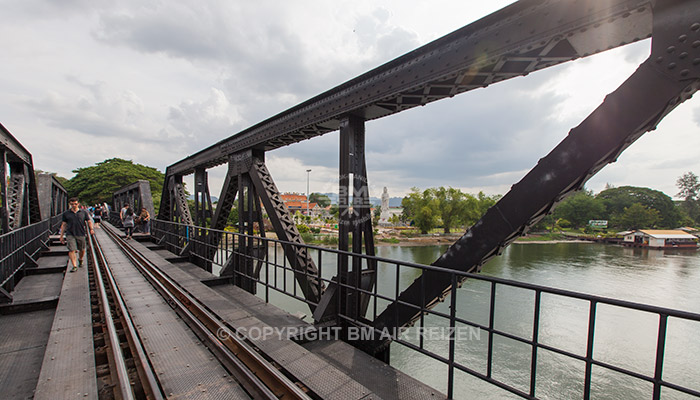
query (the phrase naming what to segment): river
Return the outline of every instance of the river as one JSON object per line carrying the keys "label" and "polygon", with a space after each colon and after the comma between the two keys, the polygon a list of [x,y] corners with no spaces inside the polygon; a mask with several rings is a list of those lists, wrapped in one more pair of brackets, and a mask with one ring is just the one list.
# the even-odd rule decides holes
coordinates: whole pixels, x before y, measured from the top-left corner
{"label": "river", "polygon": [[[700,252],[641,249],[590,243],[561,243],[533,244],[512,244],[502,254],[485,264],[481,274],[512,280],[656,306],[700,313]],[[594,351],[594,359],[649,376],[654,376],[658,315],[600,304],[597,311]],[[582,356],[586,355],[588,312],[588,301],[542,294],[539,341]],[[669,318],[663,375],[664,380],[700,391],[700,323]],[[536,397],[546,399],[573,399],[583,397],[585,363],[541,349],[538,351]],[[495,328],[511,334],[531,339],[533,328],[534,292],[500,285],[496,291]],[[529,391],[531,346],[497,335],[493,344],[493,377],[525,392]],[[592,372],[591,397],[598,399],[649,399],[652,392],[652,384],[594,365]],[[391,365],[446,393],[447,367],[443,364],[395,342],[391,347]],[[487,326],[489,314],[490,284],[468,279],[458,291],[457,302],[458,317]],[[486,373],[488,333],[475,329],[456,341],[456,361],[481,373]],[[504,390],[458,370],[455,377],[455,399],[487,399],[520,398]],[[376,252],[380,257],[430,265],[444,252],[447,246],[378,246]],[[395,265],[378,263],[378,292],[391,296],[395,295]],[[291,312],[310,313],[305,304],[271,291],[269,301]],[[424,335],[425,348],[448,358],[448,341],[438,334],[436,340]],[[330,279],[335,270],[334,256],[323,258],[323,277]],[[399,278],[402,289],[410,284],[421,272],[406,269]],[[446,319],[427,316],[424,327],[446,327]],[[662,399],[687,399],[687,395],[663,388]],[[419,335],[414,327],[403,338],[417,345]],[[449,313],[447,301],[438,305],[434,310]],[[292,283],[291,273],[287,275],[290,288]],[[264,297],[261,286],[257,294]],[[278,251],[280,263],[284,255]]]}
{"label": "river", "polygon": [[[514,244],[484,266],[481,274],[646,304],[700,313],[700,252],[652,250],[588,243],[560,243],[556,244]],[[647,313],[601,305],[598,309],[593,358],[653,377],[658,317]],[[585,356],[588,313],[588,304],[584,301],[543,294],[539,341]],[[670,318],[663,376],[665,380],[700,391],[700,324]],[[582,398],[585,364],[541,349],[538,356],[536,397],[550,399]],[[531,338],[534,303],[533,292],[504,287],[497,290],[495,326],[507,332]],[[530,347],[506,338],[497,338],[494,342],[493,376],[528,392],[530,378]],[[617,399],[647,399],[651,397],[652,384],[595,366],[592,377],[592,398]],[[443,391],[446,386],[446,367],[396,343],[392,346],[391,361],[392,365]],[[477,281],[468,281],[459,289],[457,309],[468,320],[487,325],[489,286]],[[492,399],[521,398],[461,372],[456,379],[456,398]],[[484,333],[479,337],[456,341],[458,361],[485,374],[488,335]],[[422,247],[378,247],[379,256],[430,264],[445,250],[445,246]],[[661,394],[663,399],[685,399],[687,395],[664,389]],[[426,347],[446,355],[444,343],[426,341]],[[445,302],[437,308],[449,312]],[[427,317],[426,327],[432,323]]]}

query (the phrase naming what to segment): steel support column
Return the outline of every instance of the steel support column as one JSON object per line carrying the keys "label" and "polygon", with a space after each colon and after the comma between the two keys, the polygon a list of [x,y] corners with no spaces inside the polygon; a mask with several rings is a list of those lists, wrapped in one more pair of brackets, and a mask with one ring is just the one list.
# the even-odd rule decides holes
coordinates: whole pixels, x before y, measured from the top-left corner
{"label": "steel support column", "polygon": [[[353,253],[362,254],[364,245],[365,254],[375,256],[373,236],[371,208],[367,176],[365,153],[365,120],[359,116],[350,115],[340,121],[339,191],[338,204],[339,209],[338,236],[338,250],[350,251],[350,246]],[[376,261],[340,254],[338,258],[338,275],[334,280],[341,283],[339,290],[335,286],[325,292],[321,304],[314,314],[314,318],[319,321],[337,317],[338,311],[351,319],[364,318],[369,302],[369,296],[360,293],[358,289],[371,291],[376,281]],[[349,204],[352,193],[352,205]],[[349,245],[352,234],[352,246]]]}
{"label": "steel support column", "polygon": [[208,175],[205,168],[197,168],[195,171],[195,180],[194,184],[195,188],[195,217],[194,224],[197,226],[206,227],[207,225],[206,220],[212,217],[212,204],[208,186]]}
{"label": "steel support column", "polygon": [[9,205],[8,207],[9,198],[8,187],[7,183],[8,179],[7,162],[7,152],[2,150],[0,161],[0,200],[1,201],[0,208],[0,233],[6,233],[10,231],[9,218]]}

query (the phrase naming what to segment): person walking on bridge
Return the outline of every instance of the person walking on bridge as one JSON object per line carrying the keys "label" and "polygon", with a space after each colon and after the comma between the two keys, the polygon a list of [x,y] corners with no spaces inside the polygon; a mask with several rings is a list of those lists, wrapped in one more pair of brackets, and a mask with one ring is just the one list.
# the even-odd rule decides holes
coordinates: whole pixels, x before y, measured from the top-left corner
{"label": "person walking on bridge", "polygon": [[[67,242],[69,259],[72,265],[70,272],[76,272],[77,268],[83,266],[83,259],[85,254],[86,242],[86,235],[85,224],[87,221],[91,234],[94,234],[94,224],[87,211],[79,208],[79,202],[77,198],[69,198],[69,209],[62,214],[62,222],[60,230],[60,242],[63,244]],[[63,238],[65,233],[66,239]]]}

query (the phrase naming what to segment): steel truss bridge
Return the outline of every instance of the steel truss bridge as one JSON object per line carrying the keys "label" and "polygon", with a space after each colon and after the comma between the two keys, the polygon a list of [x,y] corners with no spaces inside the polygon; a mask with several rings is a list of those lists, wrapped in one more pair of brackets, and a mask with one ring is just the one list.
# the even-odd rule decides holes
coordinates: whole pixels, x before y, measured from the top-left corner
{"label": "steel truss bridge", "polygon": [[[366,328],[378,333],[424,324],[425,315],[443,318],[448,326],[476,325],[459,317],[455,309],[456,292],[466,279],[486,280],[491,288],[490,324],[477,326],[489,333],[489,343],[496,334],[524,343],[532,348],[531,382],[528,388],[517,388],[492,376],[492,348],[490,343],[486,372],[479,372],[455,361],[454,345],[444,357],[396,337],[346,338],[347,342],[389,363],[389,344],[396,341],[448,365],[447,397],[454,397],[454,371],[468,373],[525,398],[535,398],[537,351],[543,348],[585,363],[584,398],[591,397],[591,368],[600,366],[651,383],[655,399],[664,387],[700,397],[699,392],[663,380],[664,342],[669,317],[698,321],[697,315],[478,276],[481,266],[552,211],[557,203],[584,187],[585,182],[645,133],[654,129],[665,116],[700,89],[700,6],[693,0],[521,0],[496,12],[225,139],[169,166],[152,235],[154,242],[176,254],[177,261],[193,263],[208,273],[220,268],[220,277],[211,279],[210,285],[229,283],[268,300],[271,292],[288,296],[308,305],[315,327]],[[365,122],[453,96],[651,37],[651,54],[634,73],[554,148],[429,267],[376,257],[371,223],[365,149]],[[265,152],[339,130],[339,249],[331,250],[305,245],[266,165]],[[597,304],[608,304],[653,313],[659,318],[655,373],[644,375],[594,359],[593,348]],[[51,180],[51,201],[38,212],[39,197],[33,180],[31,155],[3,127],[0,147],[11,177],[2,181],[2,213],[3,233],[29,226],[65,207],[65,192]],[[589,305],[588,345],[586,354],[576,355],[537,342],[541,293],[555,294],[585,300]],[[535,297],[533,332],[529,337],[517,337],[493,328],[495,290],[499,284],[531,290]],[[152,209],[149,187],[140,181],[115,193],[115,208],[127,202]],[[215,208],[212,203],[206,170],[225,164],[229,167]],[[190,213],[182,178],[193,173],[194,177],[195,213]],[[379,287],[382,267],[393,270],[395,284],[389,294]],[[238,233],[223,231],[235,202],[239,211]],[[422,273],[410,284],[399,283],[400,272],[416,268]],[[271,220],[277,239],[264,237],[263,213]],[[450,311],[438,311],[437,304],[450,298]],[[3,271],[5,290],[15,271]]]}

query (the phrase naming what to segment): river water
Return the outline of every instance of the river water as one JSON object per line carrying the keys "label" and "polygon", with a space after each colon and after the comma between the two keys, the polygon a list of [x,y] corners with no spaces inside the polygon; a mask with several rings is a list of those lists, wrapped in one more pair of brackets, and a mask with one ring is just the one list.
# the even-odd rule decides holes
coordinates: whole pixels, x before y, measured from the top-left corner
{"label": "river water", "polygon": [[[700,313],[700,252],[637,249],[591,243],[561,243],[557,244],[513,244],[483,267],[482,274],[507,279],[652,305]],[[658,319],[656,315],[599,304],[597,314],[594,353],[595,359],[650,376],[654,376],[654,367]],[[588,302],[551,295],[542,295],[539,338],[541,342],[584,356],[586,352]],[[700,391],[700,323],[683,321],[672,318],[669,320],[663,379]],[[536,396],[540,398],[563,399],[581,398],[583,393],[585,363],[540,349],[538,353]],[[522,289],[499,286],[496,292],[495,328],[531,339],[534,308],[534,293]],[[503,337],[494,338],[493,377],[524,391],[529,391],[531,347]],[[649,399],[653,385],[594,365],[592,379],[592,398],[615,399]],[[391,356],[392,365],[441,390],[446,390],[447,369],[443,364],[419,355],[404,346],[393,344]],[[457,294],[458,316],[488,326],[489,284],[472,280],[465,283]],[[466,335],[455,343],[457,350],[456,360],[481,373],[485,373],[488,335],[484,331],[481,336]],[[457,373],[455,398],[495,399],[519,397],[464,373]],[[429,264],[445,251],[446,246],[421,247],[378,247],[378,256]],[[445,340],[426,341],[425,347],[446,356]],[[663,399],[683,399],[689,396],[665,388],[662,393]],[[441,320],[426,318],[425,326],[445,324]],[[438,311],[449,312],[447,301],[437,306]]]}
{"label": "river water", "polygon": [[[590,243],[549,243],[545,244],[513,244],[483,267],[482,274],[511,280],[656,306],[700,313],[700,252],[641,249]],[[659,317],[655,314],[600,304],[597,311],[593,359],[649,376],[654,375],[656,345]],[[581,356],[586,355],[589,302],[543,293],[538,337],[540,342]],[[669,318],[663,372],[663,380],[700,391],[700,323]],[[537,354],[537,370],[536,397],[546,399],[575,399],[583,396],[585,362],[540,349]],[[497,285],[494,324],[496,329],[528,339],[533,335],[534,291]],[[492,377],[525,392],[529,392],[532,347],[502,336],[494,336]],[[652,393],[652,384],[594,365],[592,372],[591,395],[597,399],[649,399]],[[446,393],[447,381],[447,365],[394,342],[391,347],[391,365]],[[488,327],[489,314],[490,283],[468,279],[457,292],[457,317]],[[455,341],[457,362],[482,374],[486,373],[489,333],[465,326],[458,326],[464,334]],[[488,399],[521,398],[463,372],[457,371],[455,377],[455,399]],[[447,246],[378,246],[376,252],[379,257],[430,265],[446,250]],[[378,263],[378,292],[394,296],[396,283],[396,265]],[[424,348],[447,359],[449,341],[442,330],[435,330],[423,335]],[[306,305],[270,290],[270,301],[290,312],[310,313]],[[401,291],[414,280],[421,271],[404,269],[399,277]],[[439,328],[449,326],[445,318],[426,316],[423,329]],[[323,277],[330,279],[335,271],[335,257],[323,256]],[[663,388],[662,399],[687,399],[687,395]],[[402,337],[415,345],[419,344],[418,328],[412,328]],[[434,309],[449,314],[449,298]],[[291,288],[293,279],[289,273],[286,280]],[[277,261],[284,257],[278,248]],[[259,286],[258,295],[263,296],[264,289]],[[317,254],[312,250],[311,257],[317,260]]]}

